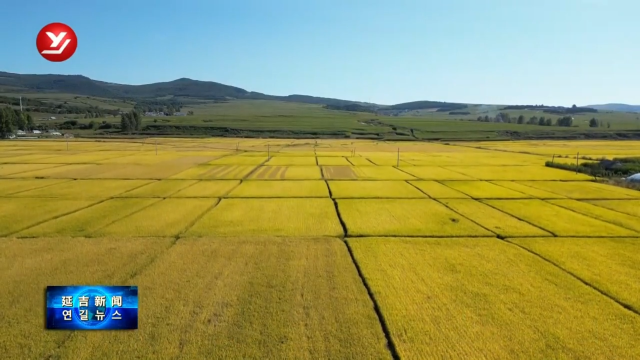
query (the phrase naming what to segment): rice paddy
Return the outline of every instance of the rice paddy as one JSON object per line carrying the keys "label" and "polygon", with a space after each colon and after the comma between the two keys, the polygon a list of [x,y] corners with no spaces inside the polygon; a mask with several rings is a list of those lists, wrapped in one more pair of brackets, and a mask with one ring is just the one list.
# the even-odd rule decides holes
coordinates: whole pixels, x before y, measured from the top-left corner
{"label": "rice paddy", "polygon": [[[593,182],[591,177],[543,166],[554,151],[572,153],[566,142],[516,142],[447,144],[356,140],[228,139],[162,139],[158,139],[158,149],[130,140],[70,140],[69,145],[56,141],[0,141],[0,288],[7,290],[0,294],[0,348],[4,358],[290,358],[302,359],[519,358],[640,359],[640,286],[640,192]],[[136,332],[59,332],[42,330],[44,286],[67,284],[138,285],[145,303]],[[615,154],[620,151],[614,142],[594,142],[594,153]],[[625,154],[640,155],[640,143],[628,142]],[[577,142],[581,155],[590,142]]]}

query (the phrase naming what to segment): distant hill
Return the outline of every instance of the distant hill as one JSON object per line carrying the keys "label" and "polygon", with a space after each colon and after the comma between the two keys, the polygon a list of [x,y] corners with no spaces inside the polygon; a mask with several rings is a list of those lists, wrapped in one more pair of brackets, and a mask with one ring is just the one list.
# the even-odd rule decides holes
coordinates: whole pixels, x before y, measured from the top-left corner
{"label": "distant hill", "polygon": [[632,105],[616,103],[608,103],[610,104],[594,105],[588,105],[588,107],[593,108],[600,110],[609,111],[632,112],[640,112],[640,105]]}
{"label": "distant hill", "polygon": [[186,97],[215,100],[230,99],[242,99],[273,100],[314,104],[337,105],[357,104],[360,102],[338,99],[317,97],[304,95],[277,96],[248,91],[244,89],[219,83],[182,78],[171,81],[140,85],[129,85],[112,83],[95,80],[81,75],[61,75],[49,74],[37,75],[0,72],[0,92],[47,92],[66,93],[84,96],[90,96],[110,98],[137,99],[150,99],[168,96]]}

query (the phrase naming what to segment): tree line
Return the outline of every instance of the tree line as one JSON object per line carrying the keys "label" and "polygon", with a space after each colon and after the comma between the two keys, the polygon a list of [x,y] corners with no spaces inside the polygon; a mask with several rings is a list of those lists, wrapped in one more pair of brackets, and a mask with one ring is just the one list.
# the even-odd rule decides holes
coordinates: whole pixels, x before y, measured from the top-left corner
{"label": "tree line", "polygon": [[[500,112],[494,117],[490,117],[487,115],[478,117],[476,121],[486,122],[511,123],[544,126],[548,126],[573,127],[573,117],[569,116],[558,117],[555,121],[550,117],[540,116],[542,117],[533,116],[528,119],[526,119],[524,115],[520,115],[517,117],[513,117],[509,114],[505,112]],[[605,123],[592,117],[589,123],[589,127],[603,127]],[[610,128],[611,124],[607,122],[607,127]]]}
{"label": "tree line", "polygon": [[0,138],[4,138],[8,135],[13,133],[16,129],[26,131],[33,129],[35,125],[33,118],[30,114],[23,112],[19,110],[15,110],[10,107],[6,106],[0,110]]}
{"label": "tree line", "polygon": [[138,131],[142,129],[142,117],[138,111],[134,110],[126,113],[122,113],[121,116],[120,127],[122,132],[130,133],[134,131]]}

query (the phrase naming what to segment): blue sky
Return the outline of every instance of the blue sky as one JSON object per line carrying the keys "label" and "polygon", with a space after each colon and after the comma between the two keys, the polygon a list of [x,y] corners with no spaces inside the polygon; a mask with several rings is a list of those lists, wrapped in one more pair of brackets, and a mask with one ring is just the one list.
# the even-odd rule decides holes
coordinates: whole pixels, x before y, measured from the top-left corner
{"label": "blue sky", "polygon": [[[0,39],[5,49],[0,57],[0,72],[80,74],[99,80],[131,84],[167,81],[183,77],[217,82],[275,95],[304,94],[388,104],[419,100],[504,104],[582,105],[611,102],[640,103],[640,2],[636,0],[393,0],[278,0],[86,1],[53,1],[3,2]],[[39,30],[49,22],[63,22],[73,27],[80,40],[76,54],[65,63],[50,63],[40,57],[35,46],[35,38]]]}

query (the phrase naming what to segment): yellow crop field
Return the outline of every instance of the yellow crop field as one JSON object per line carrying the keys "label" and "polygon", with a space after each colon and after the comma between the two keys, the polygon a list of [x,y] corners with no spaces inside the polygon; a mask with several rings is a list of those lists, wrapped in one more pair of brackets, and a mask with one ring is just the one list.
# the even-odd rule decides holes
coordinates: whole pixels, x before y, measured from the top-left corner
{"label": "yellow crop field", "polygon": [[640,218],[640,200],[591,200],[586,202],[605,208],[618,212],[634,216]]}
{"label": "yellow crop field", "polygon": [[81,199],[99,199],[111,197],[142,186],[152,182],[148,180],[75,180],[61,183],[45,187],[21,192],[13,196],[37,198],[58,198]]}
{"label": "yellow crop field", "polygon": [[401,167],[403,171],[412,175],[420,179],[429,180],[474,180],[474,178],[470,176],[465,175],[455,171],[449,170],[445,168],[436,166],[410,166],[406,167]]}
{"label": "yellow crop field", "polygon": [[640,318],[556,267],[510,244],[493,239],[438,239],[365,238],[348,240],[356,260],[383,315],[400,358],[451,359],[485,358],[490,359],[574,358],[579,359],[631,359],[640,357],[637,339],[640,332]]}
{"label": "yellow crop field", "polygon": [[491,231],[503,237],[530,236],[552,236],[551,234],[541,229],[482,203],[471,199],[441,199],[439,201],[456,212],[464,216]]}
{"label": "yellow crop field", "polygon": [[548,200],[549,203],[571,210],[584,215],[597,219],[625,228],[635,231],[640,233],[640,218],[608,209],[584,202],[568,199],[563,199],[561,200]]}
{"label": "yellow crop field", "polygon": [[318,165],[333,166],[348,166],[352,165],[346,158],[342,157],[317,157],[317,159]]}
{"label": "yellow crop field", "polygon": [[187,187],[171,195],[171,197],[178,198],[213,198],[226,196],[229,192],[240,184],[240,180],[204,180],[198,182],[195,184]]}
{"label": "yellow crop field", "polygon": [[137,237],[172,237],[180,234],[187,229],[204,213],[217,204],[218,199],[165,199],[111,224],[88,234],[93,237],[108,236]]}
{"label": "yellow crop field", "polygon": [[428,195],[430,197],[438,199],[445,198],[469,198],[469,196],[453,189],[438,182],[434,181],[410,181],[411,185],[412,184]]}
{"label": "yellow crop field", "polygon": [[119,194],[118,197],[131,197],[136,198],[159,197],[169,197],[176,193],[197,183],[197,180],[158,180],[130,191]]}
{"label": "yellow crop field", "polygon": [[591,182],[571,182],[549,181],[529,181],[521,183],[527,186],[559,194],[574,199],[631,199],[640,197],[640,192],[636,191],[619,188],[609,185],[600,184]]}
{"label": "yellow crop field", "polygon": [[262,166],[257,168],[248,178],[257,180],[266,179],[275,179],[298,180],[318,180],[323,178],[319,167],[314,165],[315,166]]}
{"label": "yellow crop field", "polygon": [[[42,359],[52,354],[70,338],[71,331],[47,331],[42,328],[45,317],[44,290],[47,286],[63,284],[137,284],[130,279],[131,275],[136,273],[168,248],[175,239],[124,239],[115,237],[98,239],[65,238],[11,239],[0,239],[0,287],[4,290],[0,299],[0,310],[2,314],[3,334],[0,338],[3,359]],[[73,358],[79,358],[81,354],[75,354]],[[112,336],[119,336],[112,332],[108,332]]]}
{"label": "yellow crop field", "polygon": [[207,164],[212,165],[260,165],[267,161],[267,157],[261,157],[257,156],[253,157],[241,156],[226,156],[211,161]]}
{"label": "yellow crop field", "polygon": [[584,236],[589,237],[626,236],[635,236],[639,235],[638,233],[591,217],[580,214],[538,199],[532,199],[530,200],[484,200],[482,201],[500,210],[532,224],[552,233],[557,236],[576,237]]}
{"label": "yellow crop field", "polygon": [[[128,282],[140,286],[145,312],[140,318],[140,328],[133,334],[126,332],[77,332],[56,352],[60,358],[87,356],[98,358],[115,358],[264,359],[391,359],[383,333],[366,291],[343,242],[337,239],[322,239],[277,238],[259,239],[246,238],[226,238],[182,239],[163,256]],[[189,291],[185,291],[185,284],[189,284]]]}
{"label": "yellow crop field", "polygon": [[85,237],[90,235],[97,230],[103,227],[107,226],[140,210],[160,201],[159,199],[111,199],[61,217],[48,221],[27,229],[15,235],[18,237],[39,237],[66,236]]}
{"label": "yellow crop field", "polygon": [[[351,165],[358,166],[372,166],[376,164],[374,164],[365,158],[361,157],[348,157],[347,159]],[[324,164],[319,164],[322,165],[326,165]]]}
{"label": "yellow crop field", "polygon": [[529,195],[530,197],[542,199],[552,199],[565,198],[564,196],[551,192],[539,189],[532,187],[513,181],[490,181],[494,184],[506,188],[510,189],[523,194]]}
{"label": "yellow crop field", "polygon": [[340,198],[426,198],[427,196],[419,190],[404,181],[366,181],[327,181],[332,193],[332,197],[337,199]]}
{"label": "yellow crop field", "polygon": [[606,238],[569,238],[543,239],[531,238],[527,239],[509,239],[509,241],[531,250],[549,260],[622,303],[630,305],[636,312],[640,312],[640,265],[640,241],[636,238],[625,239],[621,238],[610,239]]}
{"label": "yellow crop field", "polygon": [[315,157],[290,156],[274,156],[264,164],[266,165],[271,166],[296,166],[305,165],[309,166],[313,165],[317,165]]}
{"label": "yellow crop field", "polygon": [[320,180],[293,180],[263,181],[249,180],[242,182],[239,186],[229,193],[228,197],[246,197],[250,198],[255,197],[278,198],[281,197],[285,198],[322,197],[329,197],[329,193],[325,182]]}
{"label": "yellow crop field", "polygon": [[61,216],[91,205],[97,201],[85,200],[57,199],[38,199],[4,198],[0,200],[0,236],[5,236],[17,232],[41,222]]}
{"label": "yellow crop field", "polygon": [[304,236],[308,237],[327,236],[342,236],[343,232],[331,200],[314,198],[300,199],[223,199],[218,206],[206,214],[190,229],[186,232],[186,236],[202,237],[211,236]]}
{"label": "yellow crop field", "polygon": [[65,182],[70,181],[65,179],[0,179],[0,196],[4,196],[14,194],[21,192],[39,188],[43,188],[49,186]]}
{"label": "yellow crop field", "polygon": [[350,179],[373,180],[414,180],[415,178],[407,173],[390,166],[323,166],[322,169],[325,179],[330,179],[343,180]]}
{"label": "yellow crop field", "polygon": [[447,166],[446,168],[452,171],[464,174],[479,180],[569,180],[592,180],[592,177],[582,174],[576,174],[569,171],[545,167],[543,164],[539,166]]}
{"label": "yellow crop field", "polygon": [[256,167],[252,165],[211,165],[209,166],[196,166],[170,177],[172,179],[204,179],[202,180],[211,179],[242,179],[251,173]]}
{"label": "yellow crop field", "polygon": [[[447,143],[352,139],[137,138],[0,141],[0,288],[5,290],[0,296],[0,357],[10,359],[160,358],[371,359],[640,359],[640,281],[640,191],[594,182],[590,176],[543,166],[555,154],[594,154],[640,156],[640,141],[516,141]],[[139,285],[141,305],[139,329],[133,332],[105,331],[43,331],[43,290],[46,285]]]}
{"label": "yellow crop field", "polygon": [[45,169],[54,168],[61,165],[55,164],[0,164],[0,176],[5,176],[9,175],[22,173]]}
{"label": "yellow crop field", "polygon": [[531,198],[531,196],[484,181],[442,181],[441,183],[453,189],[466,194],[474,198],[482,199],[499,198],[511,198],[515,199],[522,198]]}
{"label": "yellow crop field", "polygon": [[378,235],[452,237],[457,236],[496,236],[493,233],[479,226],[449,209],[443,205],[431,199],[337,199],[338,208],[342,218],[346,225],[348,236],[380,236]]}

